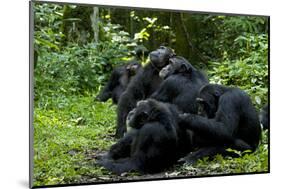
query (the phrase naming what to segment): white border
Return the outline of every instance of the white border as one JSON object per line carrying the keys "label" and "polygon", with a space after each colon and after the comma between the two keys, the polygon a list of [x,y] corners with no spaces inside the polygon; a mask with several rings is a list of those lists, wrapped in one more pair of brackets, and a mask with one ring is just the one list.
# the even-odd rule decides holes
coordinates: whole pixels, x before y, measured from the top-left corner
{"label": "white border", "polygon": [[[10,1],[6,0],[1,3],[1,31],[0,36],[1,40],[0,83],[1,89],[0,106],[1,110],[0,115],[1,120],[0,125],[0,143],[1,147],[0,164],[0,188],[28,188],[28,150],[29,90],[28,42],[29,30],[29,19],[28,0],[18,0]],[[135,183],[112,184],[88,186],[82,186],[78,188],[114,189],[137,188],[155,188],[159,187],[170,188],[251,188],[265,188],[275,186],[280,179],[281,172],[280,165],[281,157],[280,153],[281,149],[280,139],[281,131],[281,126],[277,120],[280,115],[280,92],[279,88],[280,84],[281,60],[280,55],[280,38],[281,32],[280,6],[277,0],[187,0],[140,0],[136,2],[129,0],[78,0],[80,1],[69,0],[67,2],[130,6],[139,7],[148,7],[169,9],[222,12],[254,14],[267,15],[271,16],[271,124],[271,174],[257,175],[235,176],[203,178],[162,181],[139,182]]]}

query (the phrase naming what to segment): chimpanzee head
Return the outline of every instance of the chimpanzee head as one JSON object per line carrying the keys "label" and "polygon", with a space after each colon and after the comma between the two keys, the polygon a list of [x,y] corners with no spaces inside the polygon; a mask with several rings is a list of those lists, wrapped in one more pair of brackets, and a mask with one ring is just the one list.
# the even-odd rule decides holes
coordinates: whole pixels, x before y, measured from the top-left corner
{"label": "chimpanzee head", "polygon": [[132,76],[136,75],[137,72],[140,67],[141,69],[141,64],[140,63],[136,61],[133,61],[129,63],[126,67],[126,69],[130,76]]}
{"label": "chimpanzee head", "polygon": [[149,55],[151,63],[158,68],[162,68],[168,64],[170,58],[176,55],[172,49],[168,47],[162,46],[159,47],[159,48],[154,51],[152,51]]}
{"label": "chimpanzee head", "polygon": [[131,130],[130,129],[130,127],[136,129],[140,129],[145,123],[153,121],[158,121],[162,119],[164,119],[158,116],[165,115],[169,112],[170,112],[166,106],[161,102],[157,101],[153,99],[146,99],[148,100],[144,100],[138,101],[136,108],[135,108],[128,113],[126,122],[127,126],[127,131]]}
{"label": "chimpanzee head", "polygon": [[176,74],[190,75],[195,69],[187,60],[182,57],[178,56],[174,56],[169,59],[169,64],[163,68],[162,69],[159,73],[159,76],[164,79],[165,79],[171,75]]}
{"label": "chimpanzee head", "polygon": [[218,108],[218,104],[220,96],[223,94],[223,90],[219,85],[211,84],[207,84],[200,89],[198,98],[196,98],[196,100],[198,104],[198,114],[210,118],[214,118]]}
{"label": "chimpanzee head", "polygon": [[146,57],[147,59],[147,57],[149,53],[148,49],[144,46],[142,45],[140,45],[136,47],[134,51],[135,53],[136,58],[139,60],[144,60]]}

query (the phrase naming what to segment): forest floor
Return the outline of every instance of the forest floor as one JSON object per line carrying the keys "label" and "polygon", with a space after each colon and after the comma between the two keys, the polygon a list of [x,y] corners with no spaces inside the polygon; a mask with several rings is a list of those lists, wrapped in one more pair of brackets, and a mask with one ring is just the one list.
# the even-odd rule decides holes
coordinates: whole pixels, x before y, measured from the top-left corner
{"label": "forest floor", "polygon": [[94,101],[94,95],[89,94],[84,96],[71,96],[66,97],[60,96],[55,98],[47,97],[35,102],[34,109],[34,170],[33,185],[36,186],[66,184],[89,183],[116,182],[132,180],[142,180],[168,178],[203,176],[233,174],[249,173],[268,172],[268,139],[266,130],[263,133],[263,139],[258,149],[254,153],[242,155],[242,153],[240,158],[224,158],[218,155],[212,160],[204,159],[199,161],[194,165],[176,165],[160,173],[151,175],[141,175],[137,173],[125,173],[120,176],[114,174],[101,167],[96,164],[96,159],[98,155],[107,151],[111,145],[117,141],[114,137],[116,114],[116,106],[109,101],[104,103]]}

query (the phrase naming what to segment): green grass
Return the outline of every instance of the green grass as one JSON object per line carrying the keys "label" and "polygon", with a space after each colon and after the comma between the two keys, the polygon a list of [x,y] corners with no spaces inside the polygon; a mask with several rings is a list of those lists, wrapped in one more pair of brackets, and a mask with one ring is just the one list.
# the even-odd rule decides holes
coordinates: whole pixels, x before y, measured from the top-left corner
{"label": "green grass", "polygon": [[225,158],[218,156],[212,161],[207,159],[201,160],[194,166],[182,165],[177,165],[159,174],[142,176],[135,173],[125,174],[121,176],[117,176],[109,172],[103,168],[95,165],[95,158],[98,154],[107,150],[116,140],[113,136],[115,131],[116,107],[109,102],[103,103],[94,101],[94,96],[87,95],[85,96],[74,96],[40,99],[40,102],[35,102],[34,119],[34,186],[95,182],[121,180],[141,179],[182,176],[195,176],[236,173],[253,172],[264,172],[268,170],[268,161],[267,134],[263,132],[263,142],[255,153],[245,155],[240,158]]}
{"label": "green grass", "polygon": [[91,174],[100,173],[98,168],[94,169],[93,164],[89,156],[97,152],[106,150],[115,140],[112,136],[114,132],[115,119],[115,107],[110,105],[110,103],[94,103],[92,96],[84,97],[78,97],[74,96],[69,98],[67,104],[62,98],[59,106],[46,109],[35,108],[34,115],[34,185],[42,185],[63,184],[75,182],[79,182],[82,177]]}

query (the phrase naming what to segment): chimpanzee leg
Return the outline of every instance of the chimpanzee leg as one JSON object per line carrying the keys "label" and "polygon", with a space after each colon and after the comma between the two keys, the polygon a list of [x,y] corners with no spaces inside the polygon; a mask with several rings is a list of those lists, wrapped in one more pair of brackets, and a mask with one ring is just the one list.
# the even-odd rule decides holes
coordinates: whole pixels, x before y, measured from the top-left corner
{"label": "chimpanzee leg", "polygon": [[213,158],[215,155],[220,154],[223,156],[239,157],[239,155],[232,152],[227,151],[225,147],[203,147],[205,148],[200,148],[200,149],[194,152],[189,153],[188,155],[181,159],[177,161],[181,163],[186,163],[191,165],[195,163],[196,163],[196,161],[205,157],[208,157]]}

